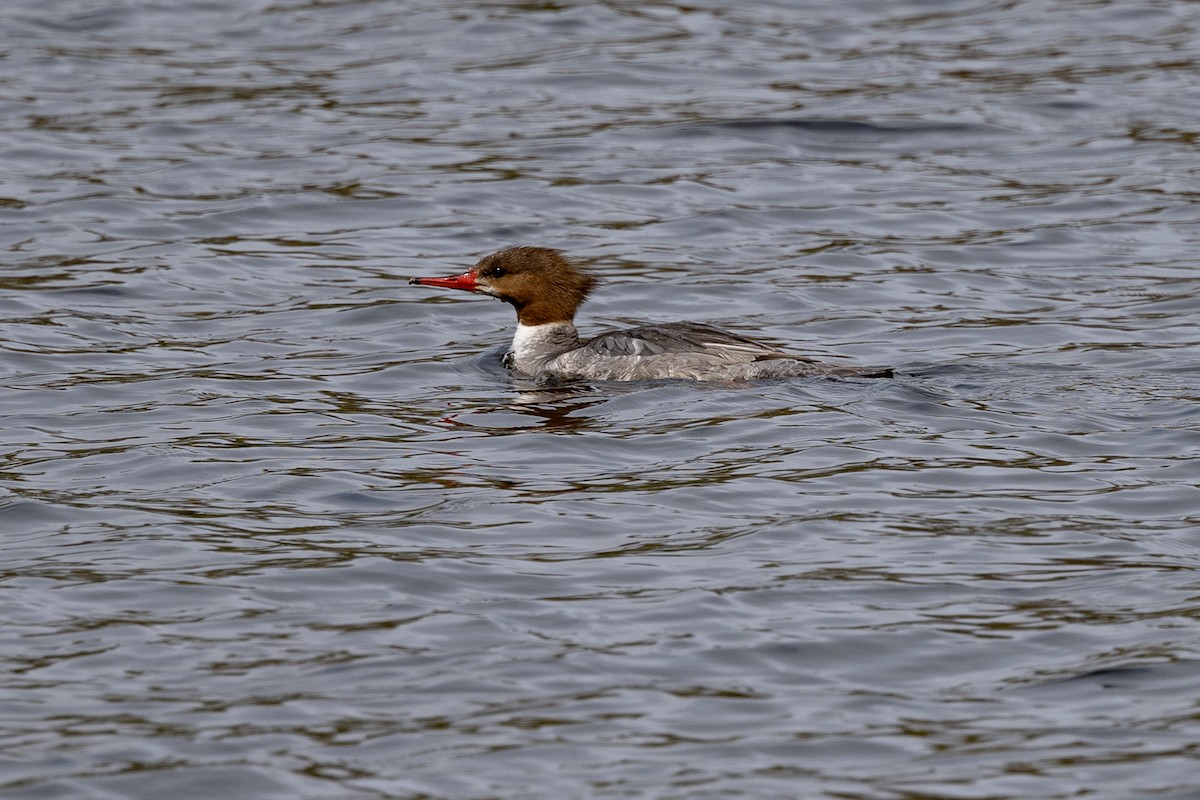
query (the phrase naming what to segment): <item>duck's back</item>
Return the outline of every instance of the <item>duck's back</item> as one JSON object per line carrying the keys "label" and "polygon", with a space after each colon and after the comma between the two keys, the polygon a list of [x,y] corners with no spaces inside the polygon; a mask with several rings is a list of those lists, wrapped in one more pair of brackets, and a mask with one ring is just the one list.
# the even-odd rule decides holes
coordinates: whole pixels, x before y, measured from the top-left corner
{"label": "duck's back", "polygon": [[562,354],[547,365],[547,370],[559,376],[603,380],[646,380],[672,378],[696,380],[736,381],[817,375],[862,376],[883,376],[883,371],[820,362],[808,357],[795,355],[712,326],[696,323],[681,322],[642,326],[603,333],[581,344],[578,348]]}

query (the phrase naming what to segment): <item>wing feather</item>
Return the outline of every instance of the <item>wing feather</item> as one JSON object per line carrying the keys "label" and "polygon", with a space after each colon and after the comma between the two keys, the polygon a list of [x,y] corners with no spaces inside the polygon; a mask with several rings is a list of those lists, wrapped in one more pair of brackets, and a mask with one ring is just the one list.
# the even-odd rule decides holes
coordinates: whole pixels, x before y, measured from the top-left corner
{"label": "wing feather", "polygon": [[764,359],[786,358],[804,361],[810,360],[712,326],[698,323],[680,322],[644,326],[603,333],[586,342],[583,347],[590,351],[607,356],[653,356],[667,354],[699,354],[711,356],[721,361],[746,363]]}

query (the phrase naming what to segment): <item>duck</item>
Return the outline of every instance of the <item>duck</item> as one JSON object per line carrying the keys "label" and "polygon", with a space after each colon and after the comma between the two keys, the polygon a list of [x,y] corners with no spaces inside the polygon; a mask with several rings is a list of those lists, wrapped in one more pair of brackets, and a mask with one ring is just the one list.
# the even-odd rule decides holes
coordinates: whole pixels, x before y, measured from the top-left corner
{"label": "duck", "polygon": [[487,255],[464,273],[443,277],[411,277],[409,284],[465,291],[498,299],[514,307],[518,322],[505,363],[516,374],[542,382],[580,380],[617,381],[642,381],[666,379],[736,383],[767,379],[825,376],[871,378],[892,377],[893,369],[828,362],[789,352],[701,322],[654,323],[604,332],[587,339],[581,338],[574,324],[576,313],[598,283],[596,277],[558,250],[539,246],[516,246]]}

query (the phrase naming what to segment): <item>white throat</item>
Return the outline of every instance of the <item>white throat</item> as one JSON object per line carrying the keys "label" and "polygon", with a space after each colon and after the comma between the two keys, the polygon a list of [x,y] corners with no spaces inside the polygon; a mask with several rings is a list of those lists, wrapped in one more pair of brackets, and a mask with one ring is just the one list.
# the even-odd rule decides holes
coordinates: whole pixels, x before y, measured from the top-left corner
{"label": "white throat", "polygon": [[532,326],[519,323],[513,337],[510,355],[512,365],[517,371],[529,374],[539,373],[548,362],[564,352],[578,346],[579,342],[575,326],[570,322],[558,322]]}

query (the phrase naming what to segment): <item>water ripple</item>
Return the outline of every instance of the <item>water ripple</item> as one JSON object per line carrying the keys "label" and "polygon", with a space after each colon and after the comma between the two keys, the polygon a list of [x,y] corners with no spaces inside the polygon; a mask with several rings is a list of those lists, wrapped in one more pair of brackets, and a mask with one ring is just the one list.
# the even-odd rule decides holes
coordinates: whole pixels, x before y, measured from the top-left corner
{"label": "water ripple", "polygon": [[[1188,4],[1014,2],[792,4],[232,2],[70,5],[13,0],[1,11],[7,79],[0,84],[0,149],[10,176],[0,194],[0,376],[0,517],[4,523],[1,793],[6,797],[540,798],[1192,796],[1197,724],[1183,697],[1197,662],[1198,369],[1196,8]],[[605,279],[579,320],[586,332],[646,319],[707,321],[814,355],[896,367],[896,379],[701,386],[675,382],[536,386],[501,367],[512,311],[487,299],[411,292],[408,276],[458,271],[485,253],[517,242],[562,247]]]}

